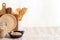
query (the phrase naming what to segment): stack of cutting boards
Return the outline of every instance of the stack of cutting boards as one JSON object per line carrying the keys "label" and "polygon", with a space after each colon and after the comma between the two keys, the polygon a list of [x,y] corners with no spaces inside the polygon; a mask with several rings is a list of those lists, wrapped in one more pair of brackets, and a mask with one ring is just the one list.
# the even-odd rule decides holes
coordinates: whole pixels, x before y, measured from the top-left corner
{"label": "stack of cutting boards", "polygon": [[9,8],[6,8],[6,4],[4,2],[2,5],[2,9],[0,11],[0,22],[5,22],[6,23],[7,31],[18,30],[18,21],[21,21],[23,16],[25,13],[27,9],[28,8],[21,8],[23,9],[17,8],[15,12],[13,12],[12,8],[8,7]]}

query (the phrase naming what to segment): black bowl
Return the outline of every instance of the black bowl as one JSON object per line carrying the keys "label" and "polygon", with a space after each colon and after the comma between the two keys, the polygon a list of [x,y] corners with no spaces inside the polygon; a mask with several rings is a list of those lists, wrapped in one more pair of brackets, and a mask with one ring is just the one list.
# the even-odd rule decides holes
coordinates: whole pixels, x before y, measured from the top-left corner
{"label": "black bowl", "polygon": [[11,32],[12,34],[12,30],[9,34],[11,38],[21,38],[23,36],[24,32],[25,31],[13,31],[14,32],[18,32],[22,34],[20,35],[12,35]]}

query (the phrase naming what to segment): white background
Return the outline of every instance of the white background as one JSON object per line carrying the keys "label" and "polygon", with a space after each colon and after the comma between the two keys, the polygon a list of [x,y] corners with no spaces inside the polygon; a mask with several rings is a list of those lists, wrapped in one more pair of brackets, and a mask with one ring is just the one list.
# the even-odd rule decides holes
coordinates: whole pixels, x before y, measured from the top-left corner
{"label": "white background", "polygon": [[23,16],[22,21],[19,22],[19,26],[22,27],[40,27],[41,26],[45,27],[49,26],[47,27],[56,26],[60,26],[60,0],[0,0],[0,8],[1,10],[1,5],[4,1],[7,5],[7,7],[12,7],[15,12],[15,9],[19,7],[21,7],[19,8],[25,7],[29,8],[28,9],[25,15]]}

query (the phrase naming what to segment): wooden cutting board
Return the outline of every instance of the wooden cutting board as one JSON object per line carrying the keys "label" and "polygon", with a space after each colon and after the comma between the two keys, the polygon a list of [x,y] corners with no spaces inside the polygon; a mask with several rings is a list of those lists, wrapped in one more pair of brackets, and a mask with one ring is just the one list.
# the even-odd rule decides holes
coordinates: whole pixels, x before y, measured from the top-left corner
{"label": "wooden cutting board", "polygon": [[12,31],[13,29],[18,30],[14,28],[17,27],[17,21],[16,17],[10,14],[5,14],[1,16],[0,21],[5,23],[7,28],[7,31]]}
{"label": "wooden cutting board", "polygon": [[[6,4],[4,3],[2,4],[2,9],[0,10],[0,17],[2,21],[6,21],[8,25],[9,25],[9,23],[12,25],[11,23],[13,22],[12,20],[15,19],[16,25],[14,26],[13,27],[11,26],[11,27],[9,26],[9,27],[7,27],[8,30],[9,32],[10,30],[18,30],[18,15],[15,14],[12,14],[12,8],[6,8]],[[10,18],[9,17],[10,17]],[[10,19],[11,18],[11,19]],[[10,22],[9,22],[10,21]],[[12,22],[11,21],[12,21]],[[11,23],[10,23],[11,22]]]}

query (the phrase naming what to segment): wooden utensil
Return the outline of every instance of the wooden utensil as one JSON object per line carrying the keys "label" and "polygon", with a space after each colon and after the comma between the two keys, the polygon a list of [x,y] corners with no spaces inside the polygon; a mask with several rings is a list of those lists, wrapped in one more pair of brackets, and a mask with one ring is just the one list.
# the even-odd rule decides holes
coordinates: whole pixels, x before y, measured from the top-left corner
{"label": "wooden utensil", "polygon": [[12,14],[12,9],[13,8],[9,7],[6,9],[6,13]]}

